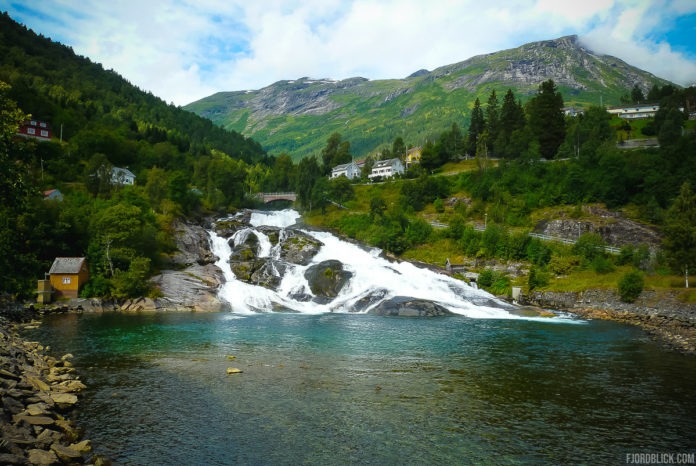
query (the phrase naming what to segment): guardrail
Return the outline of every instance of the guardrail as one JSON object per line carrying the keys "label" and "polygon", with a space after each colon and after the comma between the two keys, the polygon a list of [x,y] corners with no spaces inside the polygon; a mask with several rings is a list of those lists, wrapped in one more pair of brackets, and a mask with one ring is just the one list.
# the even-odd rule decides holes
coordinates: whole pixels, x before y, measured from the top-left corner
{"label": "guardrail", "polygon": [[[554,241],[562,243],[571,245],[576,244],[577,240],[547,235],[538,233],[531,232],[527,234],[531,237],[537,238],[546,241]],[[620,248],[612,246],[604,246],[603,249],[607,252],[611,254],[619,254],[621,250]],[[436,222],[430,222],[430,225],[436,228],[446,228],[450,226],[444,223]],[[473,226],[474,230],[479,231],[485,231],[485,225],[475,224]]]}

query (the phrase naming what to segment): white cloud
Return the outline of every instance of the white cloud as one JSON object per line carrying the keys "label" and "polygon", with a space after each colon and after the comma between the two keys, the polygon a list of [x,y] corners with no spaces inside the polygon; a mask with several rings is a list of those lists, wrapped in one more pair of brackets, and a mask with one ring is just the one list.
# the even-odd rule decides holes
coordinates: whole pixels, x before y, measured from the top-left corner
{"label": "white cloud", "polygon": [[696,11],[694,0],[586,0],[579,2],[552,0],[492,0],[482,3],[477,0],[298,0],[206,0],[118,1],[84,0],[77,11],[72,0],[57,0],[51,3],[39,3],[31,7],[56,18],[57,22],[35,18],[27,25],[46,35],[57,34],[79,53],[116,70],[133,83],[165,99],[182,105],[218,91],[262,88],[278,80],[308,76],[318,78],[343,78],[361,76],[373,79],[400,78],[422,68],[430,69],[464,60],[475,55],[569,34],[580,34],[597,52],[615,55],[634,65],[681,84],[696,82],[696,64],[672,49],[669,44],[651,39],[650,33],[666,27],[676,16]]}

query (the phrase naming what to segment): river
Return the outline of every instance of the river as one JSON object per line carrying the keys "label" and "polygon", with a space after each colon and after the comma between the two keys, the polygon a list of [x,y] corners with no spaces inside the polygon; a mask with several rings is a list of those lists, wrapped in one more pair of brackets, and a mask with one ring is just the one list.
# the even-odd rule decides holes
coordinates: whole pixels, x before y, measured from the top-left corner
{"label": "river", "polygon": [[[562,464],[626,464],[626,455],[638,453],[693,453],[696,446],[696,359],[663,350],[636,328],[605,321],[586,321],[563,316],[552,318],[524,318],[479,290],[442,287],[432,297],[458,315],[434,318],[383,317],[345,311],[362,292],[356,284],[365,278],[354,274],[356,282],[339,295],[335,304],[296,305],[281,294],[261,291],[262,299],[231,278],[220,292],[234,307],[226,313],[76,314],[48,317],[29,336],[51,346],[53,354],[74,353],[74,363],[88,387],[75,417],[98,452],[118,464]],[[422,284],[440,278],[377,258],[373,251],[360,249],[372,259],[371,271],[384,266],[403,278],[386,287],[394,294],[421,293]],[[253,312],[267,300],[289,304],[288,312]],[[367,259],[350,248],[351,263]],[[226,375],[227,367],[241,368],[242,374]],[[453,288],[463,301],[457,303],[449,293]],[[323,249],[317,261],[332,255]],[[411,272],[421,279],[411,283]]]}

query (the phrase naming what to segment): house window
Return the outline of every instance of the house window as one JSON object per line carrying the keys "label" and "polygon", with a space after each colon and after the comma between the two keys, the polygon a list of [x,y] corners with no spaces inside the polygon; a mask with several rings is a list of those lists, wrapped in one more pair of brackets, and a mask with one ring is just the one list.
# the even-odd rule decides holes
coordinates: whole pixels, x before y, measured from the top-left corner
{"label": "house window", "polygon": [[48,131],[46,130],[41,130],[40,133],[42,137],[48,137]]}
{"label": "house window", "polygon": [[44,122],[40,122],[39,125],[40,127],[45,128],[47,127],[47,124]]}
{"label": "house window", "polygon": [[31,134],[32,135],[36,134],[36,132],[35,128],[27,128],[27,134]]}
{"label": "house window", "polygon": [[65,285],[67,285],[71,283],[71,277],[63,277],[62,282]]}

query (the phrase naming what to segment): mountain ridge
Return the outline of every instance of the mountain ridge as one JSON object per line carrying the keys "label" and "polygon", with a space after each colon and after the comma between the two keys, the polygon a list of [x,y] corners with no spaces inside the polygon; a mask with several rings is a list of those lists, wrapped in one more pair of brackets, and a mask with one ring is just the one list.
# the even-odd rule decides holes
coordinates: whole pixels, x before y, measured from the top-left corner
{"label": "mountain ridge", "polygon": [[402,136],[408,144],[419,145],[426,139],[435,137],[454,123],[468,125],[469,111],[477,97],[485,101],[492,90],[496,90],[500,100],[508,88],[524,100],[536,92],[541,82],[553,78],[563,95],[566,104],[583,106],[604,103],[619,103],[619,98],[636,85],[646,92],[654,84],[672,84],[633,66],[616,57],[597,54],[584,45],[578,36],[572,35],[554,39],[529,43],[518,47],[472,57],[456,63],[442,66],[431,71],[420,69],[405,78],[373,80],[357,77],[340,80],[301,78],[293,80],[282,80],[260,89],[217,93],[184,107],[227,129],[233,129],[260,142],[267,151],[287,152],[295,159],[318,153],[330,134],[337,131],[350,141],[356,155],[364,155],[392,142],[395,137]]}

